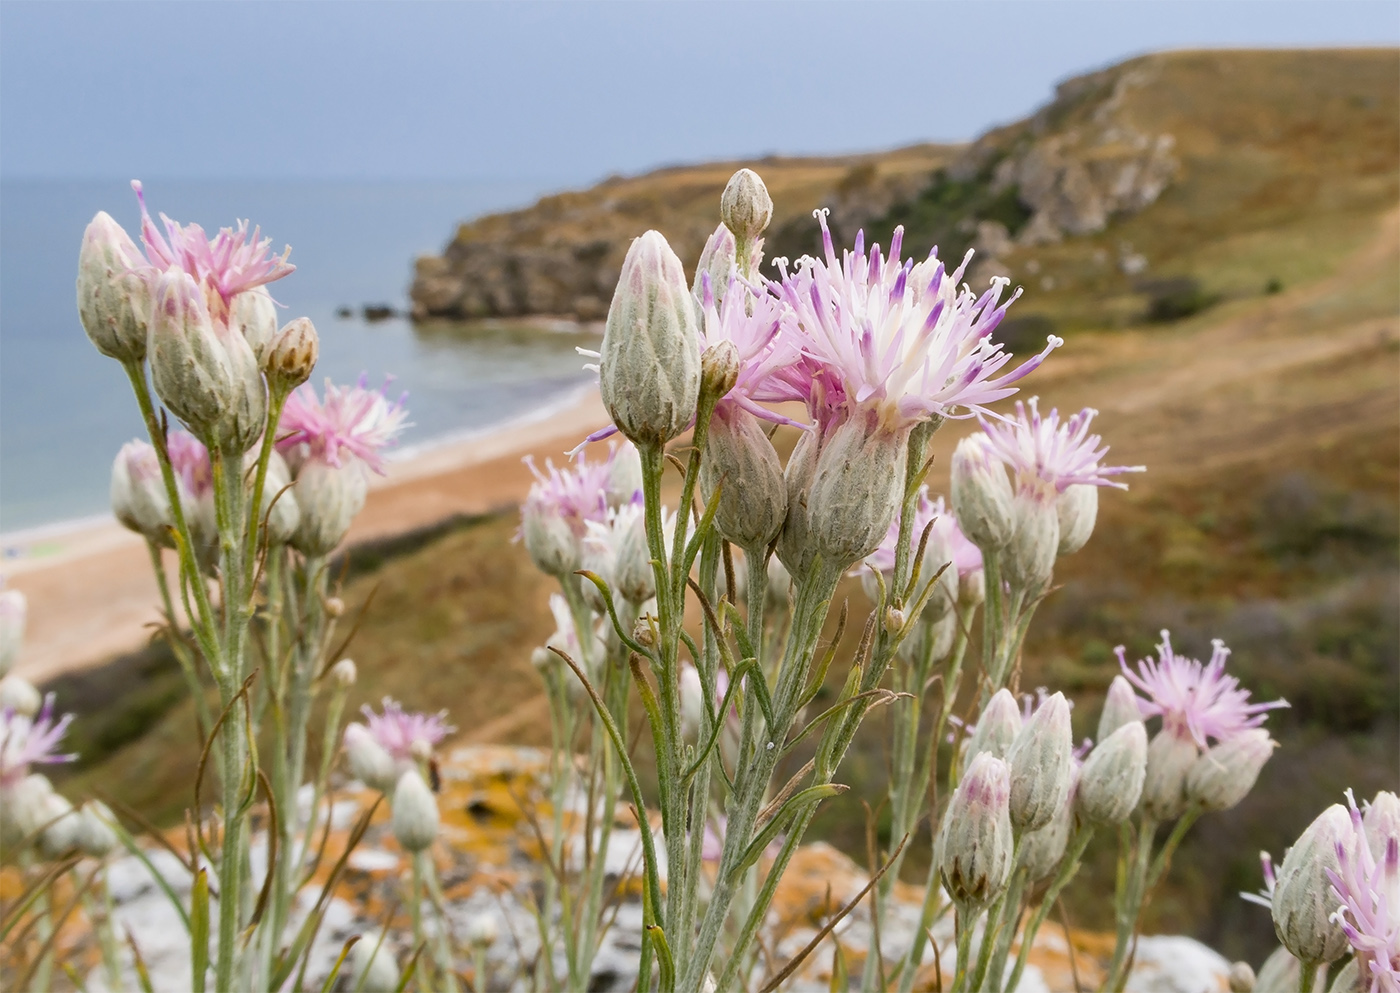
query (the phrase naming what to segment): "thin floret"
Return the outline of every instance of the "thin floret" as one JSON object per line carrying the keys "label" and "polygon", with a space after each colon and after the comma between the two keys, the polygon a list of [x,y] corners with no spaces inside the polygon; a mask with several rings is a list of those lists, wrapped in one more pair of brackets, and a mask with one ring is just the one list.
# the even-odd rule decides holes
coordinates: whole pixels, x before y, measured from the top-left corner
{"label": "thin floret", "polygon": [[1373,855],[1353,793],[1349,788],[1347,794],[1352,826],[1350,837],[1337,840],[1338,870],[1327,869],[1332,895],[1340,904],[1330,919],[1341,927],[1356,954],[1361,971],[1361,985],[1372,993],[1400,993],[1400,837],[1392,835],[1384,840],[1383,857],[1378,861]]}
{"label": "thin floret", "polygon": [[58,751],[59,745],[74,717],[71,713],[55,719],[54,712],[55,694],[47,693],[39,713],[32,718],[7,708],[0,712],[0,785],[10,786],[23,779],[28,773],[31,765],[68,763],[77,759],[77,753],[62,753]]}
{"label": "thin floret", "polygon": [[431,748],[436,747],[445,737],[457,729],[446,721],[447,710],[432,714],[417,712],[405,712],[400,704],[387,696],[382,699],[383,714],[377,714],[366,703],[361,709],[370,733],[376,742],[397,761],[414,759],[413,749],[415,742],[423,742]]}
{"label": "thin floret", "polygon": [[1057,409],[1052,408],[1047,416],[1038,411],[1038,398],[1032,397],[1027,405],[1017,400],[1015,417],[978,417],[991,450],[1013,473],[1021,491],[1050,498],[1077,483],[1126,489],[1128,484],[1109,478],[1125,473],[1146,471],[1144,466],[1102,466],[1102,461],[1109,449],[1098,434],[1090,433],[1090,425],[1098,411],[1087,407],[1061,423]]}
{"label": "thin floret", "polygon": [[355,386],[341,387],[326,379],[324,401],[309,384],[301,386],[288,397],[279,422],[278,447],[285,452],[306,444],[309,456],[339,468],[347,457],[353,457],[377,473],[384,474],[384,452],[410,424],[405,403],[406,393],[393,402],[386,395],[387,383],[377,391],[369,388],[363,374]]}

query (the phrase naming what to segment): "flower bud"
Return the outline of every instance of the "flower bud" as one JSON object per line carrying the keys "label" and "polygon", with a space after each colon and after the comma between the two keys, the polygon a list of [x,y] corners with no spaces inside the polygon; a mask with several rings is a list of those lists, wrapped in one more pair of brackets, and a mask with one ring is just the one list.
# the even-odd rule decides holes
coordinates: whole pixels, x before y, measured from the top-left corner
{"label": "flower bud", "polygon": [[613,452],[608,461],[608,469],[604,487],[605,498],[608,506],[615,509],[631,504],[643,487],[643,480],[640,454],[634,445],[624,442]]}
{"label": "flower bud", "polygon": [[9,710],[24,717],[33,718],[39,711],[42,705],[42,695],[32,684],[18,676],[12,674],[0,679],[0,711]]}
{"label": "flower bud", "polygon": [[246,340],[260,365],[264,364],[277,334],[278,324],[276,306],[270,294],[264,286],[258,286],[234,295],[229,306],[229,326]]}
{"label": "flower bud", "polygon": [[581,542],[556,507],[527,500],[522,509],[521,535],[527,552],[536,566],[543,572],[565,581],[581,565],[582,551]]}
{"label": "flower bud", "polygon": [[1022,729],[1021,710],[1009,690],[1002,688],[995,693],[980,714],[973,732],[968,741],[964,762],[969,765],[979,753],[987,753],[1004,760]]}
{"label": "flower bud", "polygon": [[1272,897],[1272,914],[1276,934],[1283,945],[1302,963],[1333,962],[1348,950],[1348,942],[1342,927],[1330,918],[1336,907],[1327,873],[1340,871],[1337,844],[1347,844],[1355,837],[1348,809],[1335,803],[1320,814],[1287,852],[1277,875]]}
{"label": "flower bud", "polygon": [[1056,498],[1055,503],[1059,528],[1057,555],[1063,556],[1077,552],[1086,544],[1095,527],[1098,505],[1098,486],[1089,484],[1072,484]]}
{"label": "flower bud", "polygon": [[907,432],[894,434],[881,430],[868,431],[860,418],[850,418],[833,431],[818,455],[806,501],[808,547],[803,553],[809,565],[818,554],[825,568],[843,571],[878,548],[898,510],[904,478],[907,453]]}
{"label": "flower bud", "polygon": [[695,305],[687,287],[681,262],[659,231],[649,231],[631,243],[608,314],[600,355],[600,385],[603,401],[619,430],[638,445],[660,446],[684,432],[694,415],[700,387],[700,346]]}
{"label": "flower bud", "polygon": [[102,354],[124,361],[139,361],[145,357],[152,299],[149,277],[153,273],[137,246],[122,228],[105,212],[99,212],[85,230],[79,261],[77,300],[80,319],[89,338]]}
{"label": "flower bud", "polygon": [[57,860],[77,847],[80,835],[81,821],[69,800],[61,794],[51,791],[44,796],[39,822],[46,825],[38,838],[38,848],[43,857],[49,860]]}
{"label": "flower bud", "polygon": [[700,676],[696,667],[688,663],[682,663],[680,670],[678,689],[680,702],[682,734],[693,741],[704,728],[704,697]]}
{"label": "flower bud", "polygon": [[21,591],[12,589],[0,591],[0,676],[4,675],[12,668],[22,645],[27,613],[27,599]]}
{"label": "flower bud", "polygon": [[724,295],[727,291],[731,274],[736,264],[736,245],[734,236],[722,222],[708,238],[699,258],[692,287],[692,294],[698,300],[703,298],[704,281],[707,276],[716,307],[720,307]]}
{"label": "flower bud", "polygon": [[113,463],[110,490],[110,498],[113,514],[123,526],[161,544],[169,544],[168,527],[174,521],[156,450],[146,442],[135,440],[123,446]]}
{"label": "flower bud", "polygon": [[1250,792],[1276,744],[1262,728],[1253,728],[1241,732],[1211,747],[1198,757],[1188,771],[1185,789],[1187,800],[1201,804],[1206,810],[1221,811],[1233,808]]}
{"label": "flower bud", "polygon": [[117,847],[118,839],[111,825],[115,820],[113,813],[105,804],[96,800],[88,800],[79,808],[76,846],[86,855],[93,858],[103,858]]}
{"label": "flower bud", "polygon": [[432,743],[422,738],[415,738],[410,744],[409,749],[411,757],[418,762],[423,763],[427,762],[432,758],[433,750]]}
{"label": "flower bud", "polygon": [[991,903],[1004,889],[1012,867],[1013,840],[1008,808],[1010,786],[1007,765],[999,759],[984,753],[974,759],[959,783],[941,823],[935,855],[946,888],[953,901],[965,909],[979,909]]}
{"label": "flower bud", "polygon": [[1201,752],[1193,741],[1168,730],[1162,730],[1153,737],[1148,747],[1146,769],[1141,798],[1142,807],[1149,816],[1158,821],[1174,820],[1185,811],[1187,804],[1185,792],[1186,776]]}
{"label": "flower bud", "polygon": [[293,491],[299,514],[297,529],[289,544],[307,556],[324,556],[334,550],[344,539],[354,518],[363,507],[367,493],[367,482],[362,468],[357,464],[347,464],[337,468],[315,458],[305,463],[298,473]]}
{"label": "flower bud", "polygon": [[435,797],[417,770],[408,770],[399,777],[392,796],[392,828],[396,839],[405,850],[416,853],[427,849],[436,838],[439,827],[439,813]]}
{"label": "flower bud", "polygon": [[353,722],[346,726],[343,739],[348,768],[351,775],[373,789],[387,793],[395,784],[396,765],[392,756],[378,742],[363,724]]}
{"label": "flower bud", "polygon": [[701,355],[701,388],[704,394],[717,399],[726,396],[734,387],[737,382],[740,366],[740,361],[737,347],[732,340],[724,339],[709,345]]}
{"label": "flower bud", "polygon": [[811,486],[823,442],[819,429],[802,432],[788,460],[784,472],[787,495],[787,513],[775,547],[776,557],[791,576],[805,577],[812,560],[808,508]]}
{"label": "flower bud", "polygon": [[1063,805],[1070,789],[1073,746],[1069,705],[1062,693],[1057,692],[1042,702],[1017,736],[1008,752],[1006,761],[1010,770],[1010,815],[1012,823],[1019,832],[1033,831],[1047,824]]}
{"label": "flower bud", "polygon": [[354,685],[357,679],[357,667],[353,660],[348,658],[342,658],[331,667],[330,676],[334,684],[342,690],[347,690]]}
{"label": "flower bud", "polygon": [[906,619],[904,611],[891,605],[885,609],[882,621],[885,631],[890,634],[897,634],[904,626]]}
{"label": "flower bud", "polygon": [[494,944],[498,938],[499,930],[495,919],[491,914],[480,913],[472,916],[466,923],[466,936],[467,943],[475,948],[486,948]]}
{"label": "flower bud", "polygon": [[615,583],[614,592],[633,604],[641,604],[652,598],[656,594],[655,579],[643,516],[637,513],[618,541],[614,571]]}
{"label": "flower bud", "polygon": [[963,574],[959,574],[959,604],[965,611],[969,612],[980,606],[985,600],[986,590],[984,569],[978,568]]}
{"label": "flower bud", "polygon": [[333,619],[339,618],[343,615],[345,608],[344,600],[337,596],[330,596],[325,599],[324,604],[324,608],[327,616]]}
{"label": "flower bud", "polygon": [[400,974],[389,949],[381,943],[376,949],[376,940],[368,936],[362,936],[351,949],[349,959],[349,971],[352,978],[349,988],[367,993],[396,993],[400,986]]}
{"label": "flower bud", "polygon": [[173,266],[159,278],[149,340],[149,354],[153,386],[166,405],[201,440],[214,447],[245,452],[263,432],[266,408],[265,385],[251,348],[243,336],[213,322],[201,288],[185,271]]}
{"label": "flower bud", "polygon": [[777,453],[755,417],[741,408],[727,404],[717,408],[710,422],[699,480],[703,499],[708,503],[717,487],[721,491],[714,521],[716,529],[723,538],[753,554],[759,554],[778,536],[787,514],[787,486]]}
{"label": "flower bud", "polygon": [[1097,740],[1103,742],[1117,729],[1131,722],[1140,722],[1142,718],[1136,694],[1132,686],[1124,676],[1116,675],[1110,684],[1097,730]]}
{"label": "flower bud", "polygon": [[308,380],[319,357],[319,339],[313,324],[308,317],[295,318],[277,332],[265,354],[261,356],[263,368],[272,387],[288,392]]}
{"label": "flower bud", "polygon": [[1074,824],[1075,796],[1076,791],[1073,782],[1064,802],[1048,824],[1022,835],[1017,867],[1026,869],[1031,884],[1047,878],[1058,866],[1065,853]]}
{"label": "flower bud", "polygon": [[951,500],[961,531],[983,551],[1003,549],[1011,540],[1013,531],[1012,490],[1004,465],[993,453],[984,436],[979,434],[962,439],[955,449],[951,464]]}
{"label": "flower bud", "polygon": [[732,232],[738,241],[751,242],[765,230],[772,218],[773,203],[764,183],[758,174],[751,169],[743,168],[733,174],[722,193],[720,211],[724,225]]}
{"label": "flower bud", "polygon": [[1231,965],[1227,978],[1227,983],[1231,993],[1253,993],[1257,979],[1253,970],[1247,962],[1237,961]]}
{"label": "flower bud", "polygon": [[1086,821],[1101,825],[1116,825],[1128,820],[1141,799],[1148,761],[1148,741],[1145,727],[1140,720],[1133,720],[1123,725],[1101,740],[1086,759],[1080,774],[1076,798],[1077,810]]}
{"label": "flower bud", "polygon": [[1384,860],[1388,839],[1400,836],[1400,799],[1395,792],[1379,791],[1367,806],[1363,816],[1363,829],[1373,856],[1378,863]]}
{"label": "flower bud", "polygon": [[[273,545],[285,545],[295,535],[300,521],[300,511],[295,496],[290,472],[281,454],[273,450],[269,457],[259,513],[259,523],[266,521],[268,542]],[[255,474],[252,470],[256,466],[258,451],[250,450],[245,457],[245,475],[250,500]]]}
{"label": "flower bud", "polygon": [[1059,540],[1059,525],[1055,503],[1042,503],[1036,496],[1018,492],[1013,499],[1013,535],[1004,552],[1005,576],[1012,587],[1036,593],[1048,585],[1052,576]]}

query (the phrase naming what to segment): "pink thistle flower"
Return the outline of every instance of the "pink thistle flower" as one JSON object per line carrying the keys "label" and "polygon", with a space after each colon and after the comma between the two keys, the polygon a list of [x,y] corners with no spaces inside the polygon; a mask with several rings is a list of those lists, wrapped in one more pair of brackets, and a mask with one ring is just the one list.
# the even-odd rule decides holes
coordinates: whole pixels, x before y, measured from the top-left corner
{"label": "pink thistle flower", "polygon": [[414,758],[413,747],[416,742],[424,742],[430,747],[435,747],[456,728],[446,722],[446,709],[434,714],[404,711],[399,703],[386,696],[382,702],[383,714],[377,714],[366,704],[360,710],[365,717],[369,734],[396,761],[410,761]]}
{"label": "pink thistle flower", "polygon": [[1213,656],[1208,664],[1173,653],[1168,631],[1162,630],[1157,660],[1147,658],[1139,661],[1137,673],[1127,666],[1124,645],[1115,649],[1124,676],[1151,699],[1138,699],[1139,710],[1144,719],[1156,715],[1163,717],[1163,729],[1193,741],[1202,749],[1208,748],[1208,739],[1224,741],[1243,731],[1264,724],[1267,711],[1290,706],[1282,699],[1267,703],[1249,704],[1250,691],[1240,688],[1237,678],[1224,674],[1224,667],[1230,651],[1220,639],[1213,640]]}
{"label": "pink thistle flower", "polygon": [[169,431],[166,438],[166,446],[172,469],[176,477],[183,485],[190,496],[198,500],[212,492],[212,468],[208,452],[204,445],[190,433],[178,429]]}
{"label": "pink thistle flower", "polygon": [[900,261],[903,227],[895,229],[888,258],[875,246],[866,254],[863,231],[838,263],[823,210],[816,212],[823,238],[825,259],[801,259],[795,273],[788,274],[785,259],[774,260],[784,276],[776,291],[791,306],[790,320],[805,352],[831,368],[840,379],[849,405],[874,415],[880,425],[893,433],[931,417],[966,417],[1017,391],[1013,384],[1034,370],[1062,340],[1052,335],[1043,351],[1007,374],[998,375],[1013,356],[990,337],[1021,290],[1004,303],[1000,299],[1006,279],[993,279],[991,288],[979,297],[965,287],[957,289],[972,252],[950,277],[934,250],[924,262]]}
{"label": "pink thistle flower", "polygon": [[45,696],[41,711],[32,719],[7,708],[0,712],[0,785],[11,786],[23,779],[33,764],[54,764],[71,762],[77,758],[76,753],[57,753],[58,746],[73,718],[71,713],[54,720],[54,693]]}
{"label": "pink thistle flower", "polygon": [[1121,473],[1146,471],[1144,466],[1103,467],[1099,464],[1108,451],[1108,446],[1101,446],[1101,436],[1089,433],[1089,425],[1098,412],[1088,407],[1061,424],[1057,409],[1042,417],[1038,410],[1038,398],[1030,398],[1029,407],[1017,400],[1015,418],[997,420],[979,419],[992,451],[1015,475],[1019,492],[1044,500],[1050,500],[1073,484],[1086,484],[1127,489],[1127,485],[1107,478]]}
{"label": "pink thistle flower", "polygon": [[560,517],[566,522],[576,538],[583,539],[589,531],[588,522],[609,525],[607,490],[613,459],[617,456],[614,449],[605,460],[591,462],[582,454],[576,457],[571,467],[560,469],[547,459],[543,473],[530,455],[523,460],[535,478],[522,509],[522,517],[531,514]]}
{"label": "pink thistle flower", "polygon": [[219,321],[225,320],[234,295],[288,276],[296,268],[287,261],[290,247],[280,256],[268,256],[271,239],[260,239],[260,227],[248,232],[248,220],[239,221],[236,229],[224,228],[213,238],[209,238],[198,224],[180,225],[162,213],[160,217],[167,236],[163,237],[148,213],[141,182],[133,180],[131,185],[137,196],[142,216],[142,238],[148,259],[157,274],[176,266],[190,275],[204,289],[211,313]]}
{"label": "pink thistle flower", "polygon": [[[983,569],[982,552],[962,532],[955,517],[947,507],[943,497],[929,499],[928,488],[925,484],[920,489],[913,520],[912,541],[914,551],[926,527],[933,521],[933,530],[930,534],[930,547],[941,538],[942,546],[950,550],[952,563],[961,578]],[[900,522],[897,516],[878,549],[864,560],[865,564],[880,572],[889,573],[894,569]]]}
{"label": "pink thistle flower", "polygon": [[792,420],[759,405],[764,402],[806,401],[810,392],[810,378],[791,369],[804,357],[790,330],[782,331],[786,305],[769,293],[754,287],[732,274],[721,301],[717,304],[709,273],[702,273],[700,297],[703,317],[701,328],[702,350],[723,340],[732,341],[739,353],[740,371],[735,386],[718,403],[737,405],[757,417],[771,422],[799,426]]}
{"label": "pink thistle flower", "polygon": [[383,449],[393,443],[401,432],[410,425],[403,395],[396,401],[389,401],[385,392],[388,382],[378,390],[368,389],[366,376],[362,375],[356,386],[337,386],[326,380],[324,402],[309,384],[301,386],[288,397],[279,422],[278,448],[285,454],[305,444],[304,455],[338,468],[347,454],[381,475],[385,474]]}
{"label": "pink thistle flower", "polygon": [[1383,856],[1378,860],[1373,853],[1363,826],[1363,819],[1351,790],[1346,790],[1353,830],[1351,838],[1337,841],[1338,870],[1327,870],[1333,896],[1341,903],[1330,919],[1341,926],[1357,956],[1363,985],[1369,980],[1370,993],[1400,993],[1400,836],[1393,834],[1383,840]]}

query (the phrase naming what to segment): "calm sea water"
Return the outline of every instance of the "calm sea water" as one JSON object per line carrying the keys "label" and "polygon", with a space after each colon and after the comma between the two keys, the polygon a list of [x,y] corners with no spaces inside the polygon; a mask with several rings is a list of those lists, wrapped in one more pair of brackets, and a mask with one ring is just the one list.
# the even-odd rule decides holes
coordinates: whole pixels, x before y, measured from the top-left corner
{"label": "calm sea water", "polygon": [[[320,333],[321,357],[317,375],[345,383],[366,372],[375,384],[392,374],[394,391],[408,390],[413,423],[401,443],[409,447],[502,423],[564,400],[589,380],[573,347],[592,337],[540,327],[440,323],[418,326],[399,318],[368,324],[358,316],[363,303],[384,302],[405,310],[414,256],[440,250],[460,219],[533,201],[549,184],[535,181],[464,184],[199,182],[146,180],[146,194],[152,210],[213,230],[245,217],[262,226],[277,250],[290,243],[297,272],[270,287],[284,317],[310,316]],[[121,366],[97,353],[81,330],[74,300],[77,255],[84,227],[97,211],[105,209],[135,236],[140,222],[137,205],[126,181],[0,181],[0,531],[6,532],[105,512],[111,460],[122,443],[144,433]],[[342,304],[355,310],[351,320],[335,316]]]}

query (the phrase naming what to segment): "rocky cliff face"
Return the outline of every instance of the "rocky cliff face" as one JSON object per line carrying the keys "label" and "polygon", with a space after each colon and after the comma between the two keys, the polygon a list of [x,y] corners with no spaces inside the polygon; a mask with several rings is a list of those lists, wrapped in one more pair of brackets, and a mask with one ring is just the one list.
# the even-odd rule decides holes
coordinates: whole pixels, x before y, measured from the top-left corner
{"label": "rocky cliff face", "polygon": [[[1016,245],[1036,245],[1103,230],[1115,216],[1141,210],[1156,200],[1177,172],[1173,137],[1134,112],[1132,95],[1153,86],[1161,67],[1151,57],[1067,81],[1058,88],[1055,99],[1028,119],[990,132],[968,146],[923,146],[867,156],[824,159],[771,159],[757,164],[769,185],[778,210],[768,236],[768,255],[794,257],[817,249],[813,207],[828,207],[834,236],[847,241],[863,226],[879,239],[897,222],[908,225],[907,245],[921,251],[939,243],[944,258],[956,258],[973,245],[980,250],[978,278],[1004,271],[998,260]],[[628,244],[642,230],[655,227],[665,233],[687,264],[693,263],[717,219],[718,194],[738,162],[664,170],[631,179],[613,178],[590,190],[547,197],[530,208],[463,224],[442,255],[419,258],[411,292],[414,316],[469,318],[549,314],[594,321],[604,317]]]}

